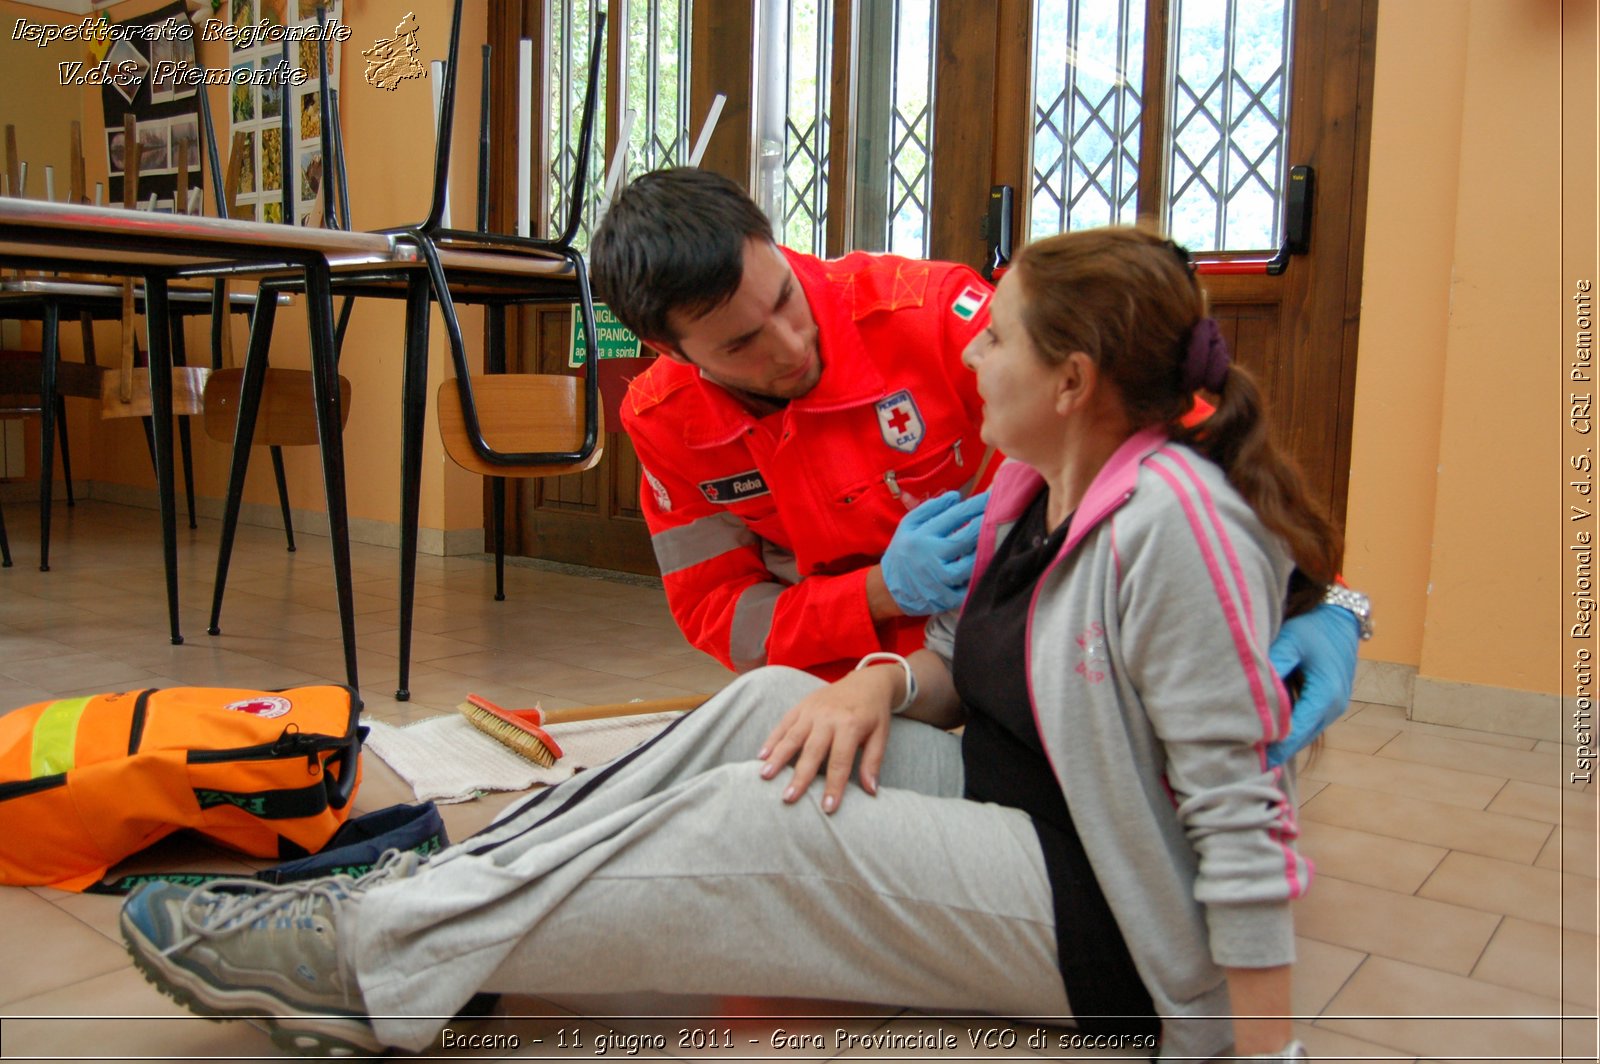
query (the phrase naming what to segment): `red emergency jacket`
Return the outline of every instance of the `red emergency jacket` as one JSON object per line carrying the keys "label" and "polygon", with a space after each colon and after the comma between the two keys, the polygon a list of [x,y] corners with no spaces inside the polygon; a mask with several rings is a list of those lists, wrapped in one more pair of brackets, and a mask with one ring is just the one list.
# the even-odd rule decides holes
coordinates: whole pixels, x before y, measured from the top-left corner
{"label": "red emergency jacket", "polygon": [[[866,570],[879,561],[901,519],[916,502],[971,482],[985,453],[975,376],[959,362],[964,347],[987,323],[991,287],[967,266],[860,253],[829,261],[784,250],[818,326],[822,374],[815,389],[762,419],[692,366],[663,358],[631,383],[621,418],[643,465],[641,501],[674,618],[691,643],[737,671],[779,663],[835,678],[873,650],[909,652],[922,646],[925,617],[871,620],[865,588]],[[978,486],[986,487],[995,459]]]}

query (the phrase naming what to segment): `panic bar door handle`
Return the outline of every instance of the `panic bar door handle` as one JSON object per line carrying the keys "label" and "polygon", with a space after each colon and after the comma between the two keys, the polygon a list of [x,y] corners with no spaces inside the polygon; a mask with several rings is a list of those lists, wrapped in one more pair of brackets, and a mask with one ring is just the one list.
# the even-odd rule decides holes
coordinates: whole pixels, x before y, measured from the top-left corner
{"label": "panic bar door handle", "polygon": [[1315,179],[1313,167],[1301,165],[1290,168],[1285,207],[1284,239],[1276,254],[1264,259],[1222,259],[1196,262],[1196,272],[1205,275],[1239,275],[1254,274],[1279,275],[1284,272],[1291,256],[1308,254],[1310,248]]}
{"label": "panic bar door handle", "polygon": [[1012,220],[1013,206],[1013,188],[1004,184],[991,186],[984,226],[986,249],[983,275],[995,284],[1009,266],[1013,252]]}

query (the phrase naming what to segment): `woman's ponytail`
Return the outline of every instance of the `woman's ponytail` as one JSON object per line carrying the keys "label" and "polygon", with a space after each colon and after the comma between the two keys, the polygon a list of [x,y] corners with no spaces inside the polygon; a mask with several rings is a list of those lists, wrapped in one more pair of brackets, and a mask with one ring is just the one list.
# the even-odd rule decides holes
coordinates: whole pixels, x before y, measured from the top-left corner
{"label": "woman's ponytail", "polygon": [[1250,373],[1236,365],[1229,367],[1211,391],[1219,400],[1212,415],[1195,426],[1173,426],[1173,438],[1190,446],[1222,468],[1230,482],[1268,528],[1284,540],[1301,574],[1290,586],[1288,614],[1292,616],[1315,607],[1340,570],[1343,538],[1324,514],[1311,501],[1299,469],[1270,435],[1258,386]]}

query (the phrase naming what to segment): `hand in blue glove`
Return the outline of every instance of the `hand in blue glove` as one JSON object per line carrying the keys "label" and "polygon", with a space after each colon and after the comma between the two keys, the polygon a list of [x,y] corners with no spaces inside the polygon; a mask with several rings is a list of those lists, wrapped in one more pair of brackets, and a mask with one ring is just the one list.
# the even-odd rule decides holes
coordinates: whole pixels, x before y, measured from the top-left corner
{"label": "hand in blue glove", "polygon": [[1270,648],[1269,657],[1279,676],[1286,680],[1298,669],[1302,687],[1293,707],[1290,734],[1268,748],[1269,764],[1276,767],[1288,761],[1342,714],[1351,699],[1361,627],[1354,615],[1344,608],[1326,603],[1285,622],[1279,635]]}
{"label": "hand in blue glove", "polygon": [[904,613],[913,616],[933,615],[961,605],[973,570],[980,517],[987,502],[988,492],[964,500],[953,490],[923,502],[902,519],[880,563],[887,590]]}

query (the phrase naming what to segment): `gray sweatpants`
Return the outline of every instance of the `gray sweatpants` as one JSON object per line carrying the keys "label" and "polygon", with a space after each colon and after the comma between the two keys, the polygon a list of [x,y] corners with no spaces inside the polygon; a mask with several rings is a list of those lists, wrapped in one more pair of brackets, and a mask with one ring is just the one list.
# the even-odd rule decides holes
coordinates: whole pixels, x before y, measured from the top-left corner
{"label": "gray sweatpants", "polygon": [[438,855],[411,877],[376,888],[361,900],[345,933],[378,1037],[403,1048],[423,1049],[449,1017],[476,991],[583,993],[650,991],[855,1000],[938,1010],[1024,1016],[1066,1016],[1069,1011],[1057,966],[1052,895],[1042,854],[1029,818],[1017,810],[963,800],[959,738],[917,722],[895,720],[876,797],[852,784],[832,817],[820,812],[821,779],[793,806],[780,802],[788,769],[772,781],[760,780],[754,754],[784,712],[822,682],[800,671],[773,667],[749,673],[641,749],[534,796],[492,828]]}

